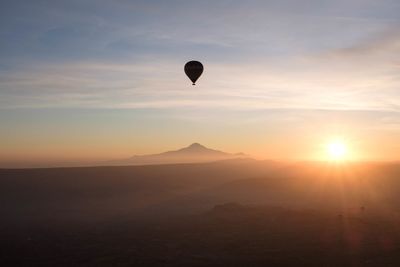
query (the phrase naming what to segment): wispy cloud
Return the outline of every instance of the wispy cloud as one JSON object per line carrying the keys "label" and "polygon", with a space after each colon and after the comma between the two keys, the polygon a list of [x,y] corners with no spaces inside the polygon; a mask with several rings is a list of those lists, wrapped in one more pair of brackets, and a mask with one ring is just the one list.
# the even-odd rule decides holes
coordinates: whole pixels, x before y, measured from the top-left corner
{"label": "wispy cloud", "polygon": [[[400,19],[399,4],[394,1],[301,1],[288,0],[284,1],[174,1],[170,2],[126,1],[71,1],[60,3],[48,1],[8,3],[1,10],[0,38],[0,108],[28,107],[113,108],[150,109],[189,108],[206,109],[255,110],[281,108],[294,109],[379,110],[398,111],[399,65],[399,34],[396,28]],[[194,58],[204,61],[206,70],[197,87],[191,87],[183,74],[182,67],[185,61]]]}
{"label": "wispy cloud", "polygon": [[289,62],[282,62],[276,65],[267,62],[254,64],[206,64],[206,70],[197,87],[191,87],[182,71],[182,62],[167,62],[132,64],[88,63],[56,64],[46,64],[28,68],[12,74],[2,75],[0,83],[2,90],[2,108],[19,107],[70,107],[93,108],[138,108],[142,109],[163,108],[227,108],[232,110],[285,108],[292,109],[382,110],[399,111],[399,104],[394,97],[398,95],[399,75],[393,70],[398,66],[389,62],[372,66],[364,61],[359,62],[347,58],[354,56],[335,51],[323,56],[315,55],[305,58],[294,58]]}

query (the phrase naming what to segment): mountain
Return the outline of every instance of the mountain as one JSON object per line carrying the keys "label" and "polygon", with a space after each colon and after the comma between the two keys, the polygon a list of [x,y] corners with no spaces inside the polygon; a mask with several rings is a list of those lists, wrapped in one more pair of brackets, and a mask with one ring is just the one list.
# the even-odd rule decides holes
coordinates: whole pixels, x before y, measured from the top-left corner
{"label": "mountain", "polygon": [[249,158],[245,154],[241,153],[232,154],[208,148],[198,143],[194,143],[186,147],[177,150],[164,152],[159,154],[141,155],[136,155],[128,159],[115,161],[112,162],[112,165],[141,165],[160,164],[183,163],[209,162],[214,161],[231,159],[238,158]]}

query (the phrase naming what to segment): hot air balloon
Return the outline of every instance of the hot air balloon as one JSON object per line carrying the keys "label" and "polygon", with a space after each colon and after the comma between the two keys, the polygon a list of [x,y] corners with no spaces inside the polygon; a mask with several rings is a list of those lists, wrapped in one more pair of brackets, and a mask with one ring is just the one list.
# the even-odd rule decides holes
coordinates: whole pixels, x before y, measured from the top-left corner
{"label": "hot air balloon", "polygon": [[202,63],[201,63],[198,61],[190,61],[186,63],[184,67],[184,70],[186,74],[192,82],[194,86],[195,84],[195,83],[201,75],[203,72],[203,68],[204,70]]}

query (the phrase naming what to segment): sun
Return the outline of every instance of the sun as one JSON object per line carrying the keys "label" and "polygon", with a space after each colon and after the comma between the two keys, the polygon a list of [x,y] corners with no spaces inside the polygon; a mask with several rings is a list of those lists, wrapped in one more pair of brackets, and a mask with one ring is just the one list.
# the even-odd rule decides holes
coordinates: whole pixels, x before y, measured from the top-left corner
{"label": "sun", "polygon": [[327,153],[329,157],[331,160],[335,160],[337,161],[346,159],[346,158],[348,151],[347,144],[342,140],[336,139],[338,140],[333,140],[327,144]]}

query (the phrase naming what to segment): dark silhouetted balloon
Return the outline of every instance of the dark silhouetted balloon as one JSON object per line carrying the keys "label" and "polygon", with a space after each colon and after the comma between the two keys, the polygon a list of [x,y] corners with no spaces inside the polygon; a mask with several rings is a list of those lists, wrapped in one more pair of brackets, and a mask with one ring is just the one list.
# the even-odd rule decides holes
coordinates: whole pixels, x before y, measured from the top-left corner
{"label": "dark silhouetted balloon", "polygon": [[203,68],[204,70],[202,63],[201,63],[197,61],[190,61],[185,64],[184,70],[186,74],[193,83],[194,86],[195,84],[195,83],[201,75],[203,72]]}

